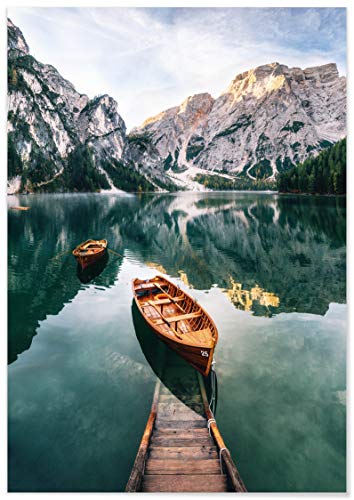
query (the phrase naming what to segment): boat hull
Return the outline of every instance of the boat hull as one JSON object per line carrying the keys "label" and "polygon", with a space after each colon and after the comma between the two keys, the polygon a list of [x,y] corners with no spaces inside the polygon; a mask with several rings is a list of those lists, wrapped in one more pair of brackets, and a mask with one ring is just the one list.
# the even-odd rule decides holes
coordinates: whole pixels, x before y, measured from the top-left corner
{"label": "boat hull", "polygon": [[154,329],[149,325],[150,327],[161,341],[165,343],[168,347],[178,354],[197,370],[204,376],[208,376],[210,370],[214,352],[214,348],[194,346],[187,346],[179,344],[168,338],[162,335],[155,329]]}
{"label": "boat hull", "polygon": [[82,270],[83,270],[99,261],[106,255],[108,244],[107,240],[94,240],[90,239],[82,243],[75,248],[72,253]]}
{"label": "boat hull", "polygon": [[82,256],[74,256],[77,261],[82,270],[83,270],[99,261],[106,255],[107,249],[103,249],[102,251],[92,255]]}
{"label": "boat hull", "polygon": [[[214,352],[218,337],[216,326],[208,314],[198,305],[201,312],[196,312],[195,307],[197,303],[185,292],[179,289],[165,278],[160,278],[165,280],[166,284],[175,287],[182,296],[189,301],[189,306],[190,310],[185,314],[180,315],[181,318],[193,318],[203,315],[210,331],[209,338],[202,340],[199,336],[197,341],[191,343],[188,339],[189,333],[200,335],[201,333],[206,331],[204,325],[204,330],[198,330],[184,331],[177,328],[176,316],[163,316],[161,302],[165,303],[166,301],[156,300],[155,302],[161,309],[161,317],[164,321],[158,320],[158,324],[148,314],[144,313],[145,308],[152,304],[149,296],[149,301],[141,298],[138,293],[144,293],[144,288],[145,284],[140,280],[133,280],[133,291],[135,303],[142,317],[155,335],[171,349],[183,358],[204,376],[208,376],[210,370]],[[166,296],[179,301],[181,305],[184,299],[176,295],[171,297],[167,292]],[[148,288],[154,285],[159,277],[156,277],[147,284]],[[174,324],[174,328],[166,333],[164,322],[170,327]],[[192,315],[188,313],[192,310]],[[156,296],[158,300],[160,296]],[[190,305],[193,301],[193,306]]]}
{"label": "boat hull", "polygon": [[81,282],[85,284],[89,283],[92,280],[97,277],[102,273],[105,268],[107,264],[109,259],[109,255],[107,250],[100,259],[92,264],[88,265],[84,269],[79,263],[77,266],[77,275]]}

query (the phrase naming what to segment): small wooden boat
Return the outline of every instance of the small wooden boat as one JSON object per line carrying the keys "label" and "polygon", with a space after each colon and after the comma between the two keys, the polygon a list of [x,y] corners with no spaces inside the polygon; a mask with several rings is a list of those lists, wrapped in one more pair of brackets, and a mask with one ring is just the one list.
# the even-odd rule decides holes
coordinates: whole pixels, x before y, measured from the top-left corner
{"label": "small wooden boat", "polygon": [[101,240],[97,240],[89,239],[79,245],[74,249],[72,253],[83,270],[84,269],[96,262],[104,256],[106,252],[108,244],[107,240],[103,239]]}
{"label": "small wooden boat", "polygon": [[217,329],[212,319],[200,305],[191,297],[177,286],[162,276],[157,276],[149,280],[133,279],[133,286],[134,299],[142,315],[155,334],[172,349],[180,355],[203,375],[208,376],[210,369],[215,347],[218,339]]}

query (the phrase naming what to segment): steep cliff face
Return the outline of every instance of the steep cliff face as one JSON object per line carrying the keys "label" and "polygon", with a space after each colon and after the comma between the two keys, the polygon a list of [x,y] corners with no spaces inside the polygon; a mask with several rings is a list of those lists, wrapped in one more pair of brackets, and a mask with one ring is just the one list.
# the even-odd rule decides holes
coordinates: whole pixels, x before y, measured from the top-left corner
{"label": "steep cliff face", "polygon": [[8,53],[9,57],[13,57],[21,55],[25,55],[29,54],[29,48],[25,39],[20,29],[14,25],[10,19],[7,20],[8,32]]}
{"label": "steep cliff face", "polygon": [[176,107],[147,120],[132,132],[136,135],[146,135],[158,150],[165,168],[174,167],[175,172],[189,168],[193,173],[198,168],[210,171],[252,178],[271,178],[277,172],[287,168],[346,136],[346,77],[339,77],[336,65],[332,64],[306,69],[292,68],[273,62],[236,76],[224,93],[214,101],[208,94],[201,94],[187,99],[180,107]]}
{"label": "steep cliff face", "polygon": [[152,118],[146,120],[143,124],[141,128],[132,131],[138,133],[143,130],[146,135],[156,147],[160,154],[165,160],[164,168],[168,169],[170,168],[174,171],[178,171],[186,167],[189,161],[201,146],[196,146],[192,149],[187,149],[187,146],[197,130],[202,130],[213,107],[214,101],[210,94],[206,93],[189,97],[183,102],[181,106],[172,108]]}
{"label": "steep cliff face", "polygon": [[149,168],[145,168],[145,175],[132,160],[132,155],[127,147],[126,126],[118,111],[117,102],[106,94],[90,100],[87,95],[78,93],[70,82],[64,79],[53,66],[39,62],[29,54],[29,48],[20,30],[9,19],[8,24],[8,119],[9,173],[8,192],[13,193],[21,191],[46,190],[78,190],[115,189],[132,190],[136,189],[153,190],[157,189],[157,184],[149,180]]}
{"label": "steep cliff face", "polygon": [[148,119],[128,135],[116,101],[107,95],[91,98],[78,92],[71,83],[63,78],[53,66],[40,63],[30,55],[29,48],[20,30],[8,19],[8,192],[33,191],[90,191],[103,189],[133,191],[140,190],[204,189],[194,178],[197,173],[211,173],[231,179],[272,179],[277,172],[287,169],[346,136],[346,78],[339,77],[336,65],[332,64],[302,70],[275,63],[265,65],[238,75],[216,100],[208,92],[189,97],[181,104]]}
{"label": "steep cliff face", "polygon": [[[213,107],[214,100],[210,94],[203,93],[189,97],[179,106],[171,108],[145,121],[142,126],[132,130],[129,136],[136,141],[142,139],[154,153],[154,160],[161,170],[165,171],[175,184],[182,187],[197,189],[198,187],[193,181],[191,173],[197,169],[191,169],[191,161],[205,147],[205,142],[201,132]],[[195,134],[198,129],[198,135]]]}

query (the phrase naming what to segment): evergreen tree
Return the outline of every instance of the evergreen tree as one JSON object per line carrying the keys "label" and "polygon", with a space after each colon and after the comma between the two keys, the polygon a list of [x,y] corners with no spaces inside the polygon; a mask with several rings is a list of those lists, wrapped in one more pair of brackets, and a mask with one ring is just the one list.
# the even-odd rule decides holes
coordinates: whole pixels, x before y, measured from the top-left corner
{"label": "evergreen tree", "polygon": [[343,139],[329,148],[323,151],[316,157],[311,157],[307,159],[302,163],[285,172],[278,173],[277,182],[277,187],[280,192],[299,192],[315,194],[346,194],[346,139]]}
{"label": "evergreen tree", "polygon": [[316,191],[316,184],[314,172],[311,172],[311,173],[308,178],[308,188],[307,192],[314,194]]}
{"label": "evergreen tree", "polygon": [[12,135],[10,132],[8,135],[8,177],[10,178],[15,176],[21,174],[22,170],[22,161],[20,156],[17,152],[16,148],[13,141]]}

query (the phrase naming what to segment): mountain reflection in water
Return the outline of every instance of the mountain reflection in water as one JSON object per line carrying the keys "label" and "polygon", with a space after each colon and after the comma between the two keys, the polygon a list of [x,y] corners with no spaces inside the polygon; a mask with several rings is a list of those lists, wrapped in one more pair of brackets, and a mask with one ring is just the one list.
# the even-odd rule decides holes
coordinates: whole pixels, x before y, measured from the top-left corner
{"label": "mountain reflection in water", "polygon": [[[249,491],[344,491],[346,487],[346,210],[344,198],[287,196],[260,193],[181,193],[177,194],[107,195],[34,195],[8,198],[8,204],[31,206],[28,212],[8,210],[8,339],[9,491],[124,491],[150,409],[157,374],[181,401],[189,389],[191,369],[180,357],[164,352],[165,346],[132,317],[132,278],[149,278],[163,272],[194,296],[215,320],[220,335],[214,358],[218,377],[218,424]],[[76,262],[69,251],[88,238],[108,238],[109,248],[123,256],[111,255],[101,273],[78,279]]]}
{"label": "mountain reflection in water", "polygon": [[[215,285],[224,290],[236,307],[262,315],[294,311],[325,315],[330,302],[345,302],[345,200],[338,198],[290,197],[286,196],[227,193],[187,194],[177,195],[106,196],[94,195],[34,195],[25,198],[31,209],[28,213],[9,211],[9,360],[14,361],[18,353],[29,346],[39,321],[49,314],[57,314],[68,301],[72,300],[82,285],[76,276],[74,259],[69,254],[52,260],[55,255],[71,249],[88,237],[104,237],[108,239],[110,248],[127,255],[172,276],[179,276],[192,288],[207,290]],[[121,259],[109,264],[96,283],[102,286],[112,286],[118,274]],[[21,197],[11,197],[11,203],[21,203]]]}
{"label": "mountain reflection in water", "polygon": [[235,306],[238,309],[246,311],[252,311],[257,315],[271,316],[272,312],[276,312],[276,308],[278,308],[280,304],[280,298],[273,293],[266,291],[261,288],[256,284],[251,290],[247,290],[243,289],[242,283],[235,282],[231,276],[230,278],[231,288],[225,290],[226,295]]}

